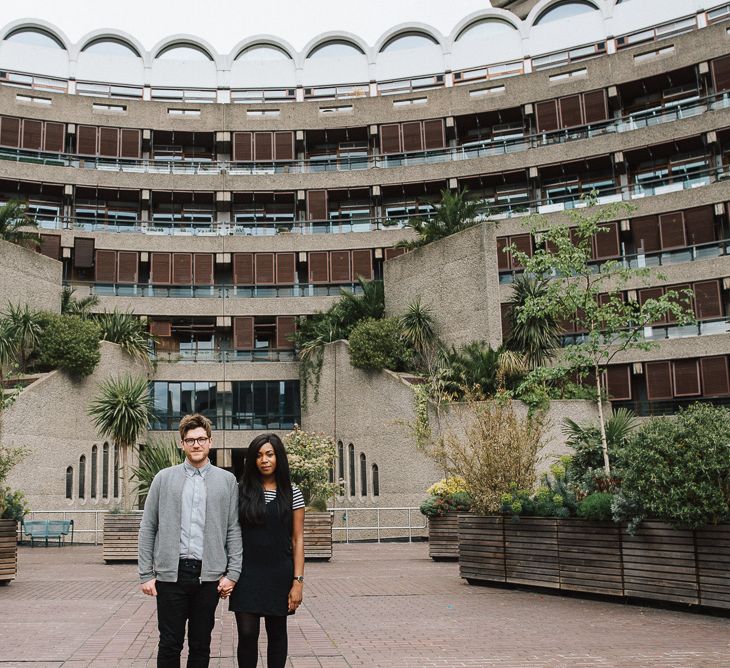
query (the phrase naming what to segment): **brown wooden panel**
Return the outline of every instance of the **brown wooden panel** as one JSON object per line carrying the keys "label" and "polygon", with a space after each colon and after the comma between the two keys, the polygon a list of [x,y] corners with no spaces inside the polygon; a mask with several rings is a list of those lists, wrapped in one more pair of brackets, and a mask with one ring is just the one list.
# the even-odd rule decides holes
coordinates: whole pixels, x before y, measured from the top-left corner
{"label": "brown wooden panel", "polygon": [[296,320],[294,316],[277,316],[276,321],[276,348],[282,350],[290,350],[294,348],[294,344],[291,338],[295,331],[295,326]]}
{"label": "brown wooden panel", "polygon": [[700,591],[700,604],[710,606],[725,608],[730,608],[730,570],[727,566],[730,562],[730,524],[726,523],[718,526],[710,526],[696,530],[696,553],[698,577],[698,583]]}
{"label": "brown wooden panel", "polygon": [[657,216],[646,216],[631,220],[631,229],[634,246],[637,252],[642,247],[646,253],[660,250],[659,224]]}
{"label": "brown wooden panel", "polygon": [[275,282],[275,255],[272,253],[255,253],[255,283],[258,285],[273,285]]}
{"label": "brown wooden panel", "polygon": [[659,216],[659,224],[661,248],[664,249],[686,247],[686,239],[682,212],[672,212],[674,213],[663,214]]}
{"label": "brown wooden panel", "polygon": [[535,105],[536,111],[536,116],[537,128],[539,132],[546,132],[558,129],[558,113],[557,100],[550,100],[548,101],[540,102]]}
{"label": "brown wooden panel", "polygon": [[273,161],[273,134],[270,132],[256,132],[254,135],[254,161]]}
{"label": "brown wooden panel", "polygon": [[673,372],[674,397],[696,396],[700,394],[700,374],[699,365],[697,360],[690,360],[683,359],[672,362]]}
{"label": "brown wooden panel", "polygon": [[590,124],[602,121],[608,119],[608,109],[605,90],[597,90],[588,92],[583,94],[584,120],[586,124]]}
{"label": "brown wooden panel", "polygon": [[95,275],[95,283],[107,283],[111,284],[115,282],[117,275],[117,255],[116,251],[110,250],[96,250]]}
{"label": "brown wooden panel", "polygon": [[77,154],[93,156],[97,155],[97,128],[93,126],[89,126],[79,125],[77,128]]}
{"label": "brown wooden panel", "polygon": [[601,224],[600,227],[606,229],[606,232],[600,232],[595,235],[593,241],[593,251],[595,259],[614,258],[621,255],[620,247],[619,227],[617,222]]}
{"label": "brown wooden panel", "polygon": [[291,285],[296,283],[296,253],[276,253],[276,283],[280,285]]}
{"label": "brown wooden panel", "polygon": [[44,146],[44,150],[50,152],[63,152],[65,147],[65,126],[63,123],[47,122],[45,123]]}
{"label": "brown wooden panel", "polygon": [[[639,302],[642,306],[650,299],[655,300],[661,298],[664,293],[664,289],[660,287],[655,288],[645,288],[638,291]],[[665,324],[667,320],[666,315],[648,324],[654,325]]]}
{"label": "brown wooden panel", "polygon": [[24,119],[22,126],[22,147],[26,149],[35,150],[42,150],[42,145],[43,125],[42,121],[30,119]]}
{"label": "brown wooden panel", "polygon": [[329,283],[329,254],[325,251],[314,251],[308,253],[308,264],[309,282],[314,284]]}
{"label": "brown wooden panel", "polygon": [[74,267],[79,268],[92,268],[94,265],[94,254],[95,242],[94,238],[80,237],[76,237],[74,240]]}
{"label": "brown wooden panel", "polygon": [[254,318],[248,316],[244,317],[233,317],[233,332],[234,348],[237,350],[252,350],[254,347]]}
{"label": "brown wooden panel", "polygon": [[660,362],[647,362],[645,365],[647,396],[649,400],[671,399],[673,396],[672,388],[670,363],[665,360]]}
{"label": "brown wooden panel", "polygon": [[384,253],[386,261],[400,256],[406,253],[407,249],[403,247],[387,247]]}
{"label": "brown wooden panel", "polygon": [[255,284],[254,275],[254,255],[251,253],[235,253],[233,256],[233,280],[236,285],[244,285],[249,286]]}
{"label": "brown wooden panel", "polygon": [[150,282],[153,284],[170,284],[171,280],[171,257],[170,253],[161,253],[155,252],[151,254],[151,259],[150,263],[151,267],[150,274]]}
{"label": "brown wooden panel", "polygon": [[123,283],[136,284],[138,281],[138,253],[135,251],[118,251],[117,256],[117,283]]}
{"label": "brown wooden panel", "polygon": [[607,367],[605,376],[608,395],[611,400],[628,400],[632,398],[631,387],[631,371],[629,365],[614,365]]}
{"label": "brown wooden panel", "polygon": [[149,330],[152,335],[157,337],[168,338],[172,336],[172,325],[171,321],[152,320],[149,324]]}
{"label": "brown wooden panel", "polygon": [[[683,308],[693,309],[693,298],[687,299],[686,296],[686,290],[692,290],[692,286],[689,284],[678,284],[676,285],[668,286],[665,288],[665,292],[671,291],[677,293],[676,298],[670,298],[670,301],[679,305]],[[675,323],[676,319],[672,313],[666,313],[666,323]]]}
{"label": "brown wooden panel", "polygon": [[330,273],[331,281],[335,283],[349,283],[352,281],[351,270],[351,261],[350,252],[346,250],[330,251]]}
{"label": "brown wooden panel", "polygon": [[685,210],[684,215],[686,238],[689,245],[695,245],[714,242],[717,238],[714,220],[714,214],[712,204],[707,206],[699,207]]}
{"label": "brown wooden panel", "polygon": [[719,318],[724,315],[722,303],[720,280],[711,280],[709,281],[698,282],[694,284],[694,297],[695,311],[697,319]]}
{"label": "brown wooden panel", "polygon": [[501,318],[502,340],[504,343],[508,338],[512,330],[512,305],[508,303],[500,303]]}
{"label": "brown wooden panel", "polygon": [[504,521],[503,516],[481,516],[460,513],[457,518],[458,529],[459,569],[459,576],[470,581],[489,581],[502,582],[506,581],[505,570],[505,547],[503,531]]}
{"label": "brown wooden panel", "polygon": [[120,156],[126,158],[131,158],[135,159],[141,157],[141,132],[136,129],[128,129],[121,129],[120,144]]}
{"label": "brown wooden panel", "polygon": [[557,521],[552,518],[540,518],[526,517],[515,523],[504,523],[505,549],[505,565],[507,582],[555,588],[559,587],[559,563],[557,533]]}
{"label": "brown wooden panel", "polygon": [[233,161],[250,161],[253,159],[252,136],[252,132],[233,132]]}
{"label": "brown wooden panel", "polygon": [[192,253],[172,253],[172,283],[176,285],[192,285]]}
{"label": "brown wooden panel", "polygon": [[560,117],[561,127],[567,128],[582,125],[583,121],[583,117],[581,105],[581,95],[577,94],[561,98],[559,101]]}
{"label": "brown wooden panel", "polygon": [[384,154],[402,153],[401,144],[400,124],[394,123],[396,124],[388,124],[380,126],[380,133],[381,153]]}
{"label": "brown wooden panel", "polygon": [[726,90],[730,90],[730,55],[712,60],[712,69],[715,92],[721,92]]}
{"label": "brown wooden panel", "polygon": [[2,117],[2,123],[0,126],[0,143],[1,145],[15,148],[20,146],[20,128],[21,126],[20,119],[11,117]]}
{"label": "brown wooden panel", "polygon": [[41,243],[40,248],[40,253],[45,256],[49,257],[56,260],[60,260],[61,256],[61,235],[40,234],[40,239]]}
{"label": "brown wooden panel", "polygon": [[326,190],[311,190],[307,192],[307,220],[326,220],[328,217],[328,196]]}
{"label": "brown wooden panel", "polygon": [[443,119],[426,120],[423,123],[424,149],[431,150],[442,148],[446,146],[445,139],[444,123]]}
{"label": "brown wooden panel", "polygon": [[369,248],[365,250],[352,250],[352,268],[353,278],[356,280],[359,276],[366,280],[373,280],[373,263],[372,252]]}
{"label": "brown wooden panel", "polygon": [[730,379],[728,373],[728,368],[727,357],[723,356],[702,358],[700,362],[703,391],[702,395],[706,397],[719,396],[725,396],[730,394]]}
{"label": "brown wooden panel", "polygon": [[419,120],[414,122],[407,122],[402,124],[402,146],[403,152],[418,151],[423,150],[422,123]]}
{"label": "brown wooden panel", "polygon": [[119,130],[116,128],[101,127],[99,130],[99,156],[116,157],[119,155]]}
{"label": "brown wooden panel", "polygon": [[294,133],[290,131],[285,131],[283,132],[275,132],[274,137],[275,159],[278,161],[288,161],[294,159]]}
{"label": "brown wooden panel", "polygon": [[510,253],[504,251],[509,245],[509,237],[497,237],[497,248],[498,270],[507,270],[511,268],[511,264]]}
{"label": "brown wooden panel", "polygon": [[[523,234],[521,235],[515,235],[510,237],[510,246],[514,246],[518,250],[532,257],[533,250],[532,245],[532,236],[529,234]],[[513,256],[512,261],[512,267],[516,269],[523,267]]]}
{"label": "brown wooden panel", "polygon": [[194,285],[212,285],[214,281],[214,257],[212,253],[196,253],[194,256]]}

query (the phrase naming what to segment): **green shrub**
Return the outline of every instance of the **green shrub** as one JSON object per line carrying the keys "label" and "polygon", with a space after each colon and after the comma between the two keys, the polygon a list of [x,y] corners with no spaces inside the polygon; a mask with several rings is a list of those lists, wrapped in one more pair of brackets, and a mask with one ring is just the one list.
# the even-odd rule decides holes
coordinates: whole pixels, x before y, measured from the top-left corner
{"label": "green shrub", "polygon": [[13,491],[8,487],[0,489],[0,519],[11,519],[20,522],[29,510],[26,499],[22,492],[18,491]]}
{"label": "green shrub", "polygon": [[594,521],[610,521],[612,518],[612,507],[613,495],[605,492],[597,492],[587,496],[578,504],[577,511],[578,517]]}
{"label": "green shrub", "polygon": [[42,366],[57,369],[62,369],[76,376],[87,376],[91,374],[99,363],[100,357],[99,343],[100,339],[100,329],[95,323],[75,315],[62,315],[46,314],[44,318],[44,328],[39,341],[39,361]]}
{"label": "green shrub", "polygon": [[386,318],[378,320],[368,318],[358,323],[350,333],[350,356],[351,364],[358,368],[370,370],[390,369],[395,371],[404,369],[407,365],[411,358],[411,352],[403,340],[399,320],[395,318]]}
{"label": "green shrub", "polygon": [[458,492],[441,496],[439,495],[431,495],[420,505],[420,512],[429,518],[434,517],[444,517],[448,511],[467,512],[471,509],[472,501],[468,493],[464,492]]}

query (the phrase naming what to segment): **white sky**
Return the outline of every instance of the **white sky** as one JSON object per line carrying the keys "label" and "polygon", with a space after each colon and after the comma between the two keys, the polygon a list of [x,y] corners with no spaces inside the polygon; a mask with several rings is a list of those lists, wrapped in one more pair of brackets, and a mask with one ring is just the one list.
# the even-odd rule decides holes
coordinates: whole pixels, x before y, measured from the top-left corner
{"label": "white sky", "polygon": [[286,40],[299,50],[313,37],[326,31],[346,31],[359,35],[371,46],[388,29],[401,23],[421,22],[432,26],[447,35],[457,22],[470,13],[491,6],[489,0],[137,0],[26,0],[12,3],[7,0],[2,3],[2,21],[4,25],[16,19],[36,18],[46,20],[60,28],[74,43],[86,33],[99,28],[115,28],[130,33],[149,49],[165,36],[180,33],[194,34],[209,42],[219,53],[226,54],[240,40],[251,35],[265,33],[276,35]]}

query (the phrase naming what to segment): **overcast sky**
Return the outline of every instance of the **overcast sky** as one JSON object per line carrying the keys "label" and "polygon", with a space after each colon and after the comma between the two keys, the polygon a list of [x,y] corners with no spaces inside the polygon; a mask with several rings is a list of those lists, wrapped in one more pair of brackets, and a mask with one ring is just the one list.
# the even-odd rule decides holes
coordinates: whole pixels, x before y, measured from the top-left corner
{"label": "overcast sky", "polygon": [[4,25],[15,19],[41,18],[59,27],[74,42],[87,32],[100,28],[116,28],[132,34],[148,49],[164,37],[178,33],[191,33],[208,41],[221,53],[226,53],[241,39],[255,34],[268,33],[282,37],[299,50],[314,36],[323,32],[339,30],[355,33],[371,45],[389,28],[404,22],[420,22],[428,24],[447,34],[461,18],[470,13],[490,6],[489,0],[241,0],[52,0],[27,0],[16,2],[2,2],[2,20]]}

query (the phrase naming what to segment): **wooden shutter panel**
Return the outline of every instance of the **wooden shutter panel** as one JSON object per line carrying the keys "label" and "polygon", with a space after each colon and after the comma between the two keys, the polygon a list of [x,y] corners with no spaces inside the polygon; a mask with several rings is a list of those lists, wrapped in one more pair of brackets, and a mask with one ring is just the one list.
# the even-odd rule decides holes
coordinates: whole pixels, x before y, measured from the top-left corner
{"label": "wooden shutter panel", "polygon": [[583,94],[584,120],[585,124],[590,124],[602,121],[608,119],[608,110],[605,91],[602,90],[588,92]]}
{"label": "wooden shutter panel", "polygon": [[309,282],[313,284],[329,283],[329,257],[327,251],[316,251],[308,253],[308,262]]}
{"label": "wooden shutter panel", "polygon": [[276,348],[284,350],[290,350],[294,348],[294,343],[289,339],[295,333],[295,317],[291,316],[277,316],[276,321]]}
{"label": "wooden shutter panel", "polygon": [[280,285],[291,285],[296,283],[296,257],[295,253],[276,253],[276,283]]}
{"label": "wooden shutter panel", "polygon": [[663,249],[685,247],[686,241],[683,217],[682,212],[676,212],[672,213],[659,215],[659,225],[661,248]]}
{"label": "wooden shutter panel", "polygon": [[42,234],[40,237],[40,253],[43,255],[56,260],[59,260],[61,255],[61,235],[54,235]]}
{"label": "wooden shutter panel", "polygon": [[360,277],[366,280],[373,280],[373,268],[372,251],[368,249],[366,250],[352,250],[352,269],[353,279],[356,280]]}
{"label": "wooden shutter panel", "polygon": [[328,198],[326,190],[311,190],[307,192],[307,220],[326,220],[328,211]]}
{"label": "wooden shutter panel", "polygon": [[723,56],[712,61],[712,67],[714,86],[717,93],[727,90],[730,90],[730,56]]}
{"label": "wooden shutter panel", "polygon": [[600,225],[601,228],[607,228],[606,232],[601,231],[594,236],[593,245],[594,258],[598,259],[607,258],[614,258],[620,256],[620,244],[618,223],[614,222]]}
{"label": "wooden shutter panel", "polygon": [[167,338],[172,336],[172,325],[171,321],[162,321],[156,320],[150,322],[149,327],[150,334],[157,337]]}
{"label": "wooden shutter panel", "polygon": [[385,261],[401,256],[407,252],[406,248],[400,247],[390,247],[385,249]]}
{"label": "wooden shutter panel", "polygon": [[[691,286],[688,284],[680,284],[669,286],[664,291],[672,291],[677,293],[677,297],[669,299],[683,308],[692,308],[693,304],[692,298],[688,301],[686,297],[686,291],[691,290]],[[672,324],[676,322],[676,319],[672,313],[666,313],[666,322]]]}
{"label": "wooden shutter panel", "polygon": [[709,205],[707,206],[690,209],[684,211],[684,217],[686,238],[689,245],[695,245],[714,242],[717,238],[715,228],[713,207]]}
{"label": "wooden shutter panel", "polygon": [[121,129],[120,146],[120,156],[124,158],[139,158],[141,153],[141,134],[139,130],[133,129]]}
{"label": "wooden shutter panel", "polygon": [[501,318],[502,342],[504,343],[508,338],[512,330],[512,305],[508,303],[500,303]]}
{"label": "wooden shutter panel", "polygon": [[701,393],[706,397],[730,395],[730,380],[728,376],[728,369],[727,358],[724,356],[703,358],[700,362],[703,392]]}
{"label": "wooden shutter panel", "polygon": [[24,119],[22,126],[22,147],[26,149],[37,150],[41,150],[42,146],[42,135],[43,125],[42,121],[30,119]]}
{"label": "wooden shutter panel", "polygon": [[77,153],[80,155],[86,155],[95,156],[97,153],[97,127],[79,125],[77,128]]}
{"label": "wooden shutter panel", "polygon": [[171,258],[170,253],[164,253],[154,252],[151,256],[151,263],[150,282],[153,284],[170,284],[171,280]]}
{"label": "wooden shutter panel", "polygon": [[[510,236],[510,245],[515,247],[518,250],[532,257],[532,238],[530,234],[525,234],[521,235]],[[512,268],[521,268],[522,266],[514,256],[512,259]]]}
{"label": "wooden shutter panel", "polygon": [[497,240],[497,248],[498,270],[509,270],[511,267],[510,253],[505,251],[509,244],[509,240],[508,237],[499,237]]}
{"label": "wooden shutter panel", "polygon": [[234,348],[237,350],[252,350],[254,347],[254,318],[249,316],[244,317],[233,317]]}
{"label": "wooden shutter panel", "polygon": [[580,126],[582,122],[581,99],[581,95],[573,95],[559,99],[560,113],[560,119],[561,127],[569,127]]}
{"label": "wooden shutter panel", "polygon": [[212,253],[196,253],[194,256],[194,285],[212,285],[214,281],[214,258]]}
{"label": "wooden shutter panel", "polygon": [[2,117],[2,123],[0,127],[0,145],[11,147],[19,147],[20,143],[20,119],[9,117]]}
{"label": "wooden shutter panel", "polygon": [[350,251],[330,251],[330,274],[332,282],[341,283],[350,283],[352,280],[351,274]]}
{"label": "wooden shutter panel", "polygon": [[176,285],[192,285],[192,253],[172,253],[172,283]]}
{"label": "wooden shutter panel", "polygon": [[284,132],[276,132],[274,135],[275,159],[278,160],[294,160],[294,137],[293,132],[289,131]]}
{"label": "wooden shutter panel", "polygon": [[609,399],[616,400],[628,400],[632,398],[631,389],[631,375],[629,365],[615,365],[607,367],[605,378]]}
{"label": "wooden shutter panel", "polygon": [[437,149],[445,147],[445,140],[444,123],[443,119],[427,120],[423,122],[424,148],[427,150]]}
{"label": "wooden shutter panel", "polygon": [[397,124],[387,124],[380,127],[381,154],[386,154],[401,153],[400,125],[396,123]]}
{"label": "wooden shutter panel", "polygon": [[696,396],[700,394],[700,377],[698,360],[677,360],[672,363],[673,370],[674,396],[678,397],[691,396]]}
{"label": "wooden shutter panel", "polygon": [[74,267],[79,268],[92,268],[94,265],[94,256],[95,240],[91,238],[78,237],[74,239]]}
{"label": "wooden shutter panel", "polygon": [[273,158],[273,148],[272,143],[273,137],[271,132],[256,132],[254,135],[254,161],[271,161]]}
{"label": "wooden shutter panel", "polygon": [[100,127],[99,132],[99,156],[117,157],[119,154],[119,130],[115,128]]}
{"label": "wooden shutter panel", "polygon": [[[650,299],[660,299],[664,293],[664,289],[660,287],[655,288],[647,288],[638,290],[639,302],[642,307],[646,301]],[[666,324],[666,316],[664,316],[659,319],[651,323],[651,325]]]}
{"label": "wooden shutter panel", "polygon": [[44,150],[50,152],[64,152],[65,134],[65,125],[61,123],[50,122],[46,122],[45,125],[44,146]]}
{"label": "wooden shutter panel", "polygon": [[403,152],[416,151],[421,151],[423,148],[422,133],[422,125],[420,121],[402,123]]}
{"label": "wooden shutter panel", "polygon": [[254,257],[252,253],[237,253],[233,255],[233,269],[234,283],[237,285],[244,285],[249,286],[255,284],[254,275]]}
{"label": "wooden shutter panel", "polygon": [[138,282],[138,253],[134,251],[118,251],[117,256],[117,282],[135,284]]}
{"label": "wooden shutter panel", "polygon": [[665,361],[660,362],[647,362],[645,366],[647,393],[648,400],[655,400],[670,399],[673,397],[672,388],[670,363]]}
{"label": "wooden shutter panel", "polygon": [[114,283],[116,279],[116,251],[110,250],[96,250],[95,275],[95,283]]}
{"label": "wooden shutter panel", "polygon": [[273,285],[275,282],[275,257],[273,253],[255,253],[255,283],[258,285]]}
{"label": "wooden shutter panel", "polygon": [[550,100],[535,104],[536,114],[537,128],[539,132],[547,132],[558,129],[558,117],[557,100]]}
{"label": "wooden shutter panel", "polygon": [[253,157],[252,142],[252,132],[235,132],[233,135],[233,161],[252,161]]}
{"label": "wooden shutter panel", "polygon": [[696,317],[699,319],[720,318],[724,315],[723,310],[720,283],[717,279],[708,281],[698,282],[694,284],[694,297]]}
{"label": "wooden shutter panel", "polygon": [[660,250],[659,225],[657,216],[645,216],[647,217],[636,218],[631,221],[631,228],[634,247],[638,253],[639,248],[643,247],[644,252],[654,252]]}

